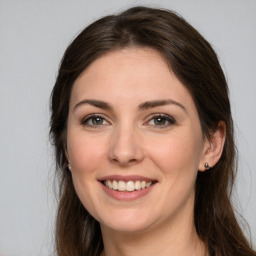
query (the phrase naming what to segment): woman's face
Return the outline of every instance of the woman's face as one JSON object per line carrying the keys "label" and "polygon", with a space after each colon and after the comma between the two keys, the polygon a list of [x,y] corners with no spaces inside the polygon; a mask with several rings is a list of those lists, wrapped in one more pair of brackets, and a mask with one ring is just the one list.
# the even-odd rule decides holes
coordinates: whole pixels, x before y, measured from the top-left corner
{"label": "woman's face", "polygon": [[204,156],[207,146],[203,139],[198,114],[191,95],[185,87],[175,76],[159,53],[149,48],[127,48],[108,53],[95,61],[81,74],[74,84],[71,97],[68,120],[67,139],[67,156],[70,162],[73,181],[77,194],[86,209],[101,223],[102,227],[120,231],[142,231],[188,219],[193,220],[193,213],[196,175],[199,169],[203,169]]}

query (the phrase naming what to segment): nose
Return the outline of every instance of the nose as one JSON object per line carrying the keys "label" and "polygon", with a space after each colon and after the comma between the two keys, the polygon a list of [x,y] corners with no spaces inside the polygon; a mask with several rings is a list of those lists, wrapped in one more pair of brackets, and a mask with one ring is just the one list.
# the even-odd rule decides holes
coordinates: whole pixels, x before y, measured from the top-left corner
{"label": "nose", "polygon": [[113,136],[112,134],[111,139],[109,151],[109,157],[110,161],[121,166],[130,166],[138,163],[142,161],[144,157],[144,154],[142,146],[142,140],[140,139],[140,135],[136,132],[134,128],[124,127],[123,128],[119,127],[113,131]]}

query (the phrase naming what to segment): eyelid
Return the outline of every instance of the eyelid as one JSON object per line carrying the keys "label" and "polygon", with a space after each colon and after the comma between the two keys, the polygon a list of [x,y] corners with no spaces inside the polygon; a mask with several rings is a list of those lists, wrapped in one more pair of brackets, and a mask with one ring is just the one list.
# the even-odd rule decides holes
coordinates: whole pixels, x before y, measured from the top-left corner
{"label": "eyelid", "polygon": [[[97,127],[97,125],[90,125],[86,123],[90,120],[90,119],[99,117],[103,119],[109,124],[110,124],[110,123],[104,114],[96,113],[91,114],[87,115],[80,120],[80,124],[84,126],[93,127]],[[98,125],[100,128],[100,126],[104,126],[107,124],[102,124],[104,125]]]}
{"label": "eyelid", "polygon": [[[145,118],[146,120],[144,123],[144,125],[152,126],[158,128],[165,128],[173,125],[177,123],[175,118],[172,116],[168,114],[162,113],[154,113],[152,114],[151,114]],[[81,117],[80,123],[81,125],[93,128],[99,128],[103,126],[110,125],[111,123],[108,118],[104,114],[98,113],[93,113],[87,115],[82,118]],[[88,124],[88,121],[91,119],[96,118],[99,117],[103,119],[108,124],[100,124],[98,125]],[[158,125],[149,124],[150,121],[154,119],[155,118],[162,118],[166,120],[167,124],[161,125],[162,124]]]}
{"label": "eyelid", "polygon": [[164,128],[168,127],[177,123],[176,119],[172,116],[168,114],[160,113],[156,113],[152,114],[147,117],[147,121],[144,123],[147,123],[148,126],[150,124],[148,124],[152,119],[160,117],[161,118],[165,118],[168,123],[169,124],[163,125],[150,125],[155,127],[158,128]]}

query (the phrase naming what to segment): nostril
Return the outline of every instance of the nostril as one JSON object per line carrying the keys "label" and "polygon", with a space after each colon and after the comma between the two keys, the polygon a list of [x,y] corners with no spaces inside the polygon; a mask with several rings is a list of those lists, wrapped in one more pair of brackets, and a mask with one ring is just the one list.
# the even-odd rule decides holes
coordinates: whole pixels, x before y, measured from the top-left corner
{"label": "nostril", "polygon": [[132,160],[129,160],[129,162],[136,162],[138,160],[134,159],[130,159]]}
{"label": "nostril", "polygon": [[139,162],[139,159],[131,158],[133,159],[121,158],[113,158],[112,161],[117,164],[124,166],[131,165],[135,164]]}

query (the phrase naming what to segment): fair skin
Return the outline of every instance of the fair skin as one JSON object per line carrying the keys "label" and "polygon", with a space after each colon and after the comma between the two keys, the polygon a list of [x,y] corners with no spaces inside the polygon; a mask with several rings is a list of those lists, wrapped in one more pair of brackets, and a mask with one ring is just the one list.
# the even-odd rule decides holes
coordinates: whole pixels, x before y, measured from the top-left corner
{"label": "fair skin", "polygon": [[220,157],[225,137],[225,129],[221,123],[210,141],[204,138],[201,129],[198,114],[191,95],[182,83],[175,76],[159,53],[149,48],[126,48],[108,53],[93,62],[78,78],[75,82],[72,90],[68,120],[67,139],[67,157],[71,166],[72,179],[78,196],[85,207],[100,224],[104,243],[104,251],[101,255],[110,256],[129,256],[142,255],[205,256],[206,248],[197,235],[194,224],[193,209],[194,211],[195,182],[198,170],[205,171],[204,164],[214,165]]}

